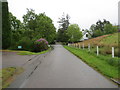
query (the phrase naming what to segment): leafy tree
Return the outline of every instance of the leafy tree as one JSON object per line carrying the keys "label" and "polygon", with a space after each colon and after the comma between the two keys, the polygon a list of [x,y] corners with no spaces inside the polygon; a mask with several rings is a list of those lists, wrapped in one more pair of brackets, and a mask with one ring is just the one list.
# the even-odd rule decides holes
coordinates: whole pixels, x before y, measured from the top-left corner
{"label": "leafy tree", "polygon": [[59,29],[57,33],[57,41],[60,42],[68,42],[69,38],[69,36],[66,30],[64,31],[60,29]]}
{"label": "leafy tree", "polygon": [[11,43],[11,31],[9,19],[8,5],[8,2],[2,2],[2,48],[4,49],[8,49],[6,48],[10,47]]}
{"label": "leafy tree", "polygon": [[35,39],[44,38],[50,43],[51,43],[55,40],[56,34],[56,30],[52,22],[52,19],[45,15],[45,13],[42,13],[38,15],[34,13],[36,12],[32,9],[27,9],[27,14],[23,16],[24,25],[26,30],[25,32],[27,36],[28,35],[31,39]]}
{"label": "leafy tree", "polygon": [[69,37],[66,30],[67,30],[68,27],[70,23],[69,22],[70,17],[69,17],[68,13],[65,17],[64,12],[61,18],[60,17],[58,22],[59,24],[60,22],[59,27],[57,34],[57,41],[64,42],[68,42]]}
{"label": "leafy tree", "polygon": [[79,26],[76,24],[72,24],[68,27],[67,31],[69,36],[69,41],[71,42],[75,42],[80,41],[80,40],[82,36],[82,32],[80,30]]}
{"label": "leafy tree", "polygon": [[94,30],[93,33],[94,37],[97,37],[103,35],[103,32],[102,31],[98,29],[99,30]]}
{"label": "leafy tree", "polygon": [[[92,33],[92,37],[97,37],[97,34],[98,36],[104,35],[104,34],[107,34],[107,32],[110,32],[110,29],[106,32],[106,30],[105,30],[105,25],[107,28],[108,24],[111,24],[110,22],[104,19],[103,22],[101,20],[99,20],[96,22],[96,25],[95,24],[91,25],[90,30],[92,30],[93,33]],[[106,25],[107,25],[107,26]],[[110,25],[109,25],[110,26]],[[99,32],[99,33],[98,33]]]}
{"label": "leafy tree", "polygon": [[113,26],[112,24],[106,24],[104,28],[105,34],[111,34],[115,32],[117,32],[118,28],[117,26]]}
{"label": "leafy tree", "polygon": [[13,15],[10,11],[9,13],[9,18],[10,22],[11,30],[15,30],[14,31],[19,29],[21,26],[22,25],[20,20],[19,20],[14,16]]}
{"label": "leafy tree", "polygon": [[45,13],[42,13],[38,15],[36,21],[37,25],[35,26],[37,26],[36,31],[39,36],[39,38],[44,38],[50,43],[54,42],[56,35],[56,28],[55,28],[53,23],[51,22],[53,22],[52,19],[45,15]]}
{"label": "leafy tree", "polygon": [[60,23],[59,26],[60,24],[59,29],[63,30],[67,30],[68,27],[70,23],[69,22],[70,17],[69,17],[68,13],[65,17],[64,12],[61,18],[60,17],[58,23]]}
{"label": "leafy tree", "polygon": [[103,22],[100,20],[97,21],[96,24],[95,30],[99,30],[98,29],[102,31],[104,34],[104,27],[106,24],[110,24],[110,22],[104,19]]}
{"label": "leafy tree", "polygon": [[30,29],[35,30],[36,26],[36,19],[37,15],[35,14],[35,10],[31,9],[28,9],[27,7],[27,14],[23,15],[23,22],[24,26],[26,29]]}
{"label": "leafy tree", "polygon": [[95,23],[94,25],[93,23],[90,28],[90,30],[94,31],[96,27]]}

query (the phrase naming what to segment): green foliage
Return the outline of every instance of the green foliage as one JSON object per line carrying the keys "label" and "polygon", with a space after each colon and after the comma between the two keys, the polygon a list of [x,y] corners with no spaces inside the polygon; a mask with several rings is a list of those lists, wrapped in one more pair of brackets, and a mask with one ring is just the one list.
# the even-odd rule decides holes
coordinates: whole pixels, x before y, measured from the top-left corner
{"label": "green foliage", "polygon": [[57,35],[57,41],[60,42],[68,42],[69,38],[68,34],[66,30],[64,31],[60,29],[59,28]]}
{"label": "green foliage", "polygon": [[14,31],[19,29],[20,27],[21,29],[21,21],[19,20],[14,16],[13,15],[13,14],[9,12],[9,18],[11,29]]}
{"label": "green foliage", "polygon": [[105,34],[111,34],[117,32],[118,29],[117,26],[113,26],[112,24],[106,24],[104,27]]}
{"label": "green foliage", "polygon": [[34,52],[40,52],[48,49],[48,42],[44,39],[42,38],[34,42]]}
{"label": "green foliage", "polygon": [[56,38],[57,36],[57,41],[62,42],[68,42],[69,38],[67,31],[66,31],[70,23],[69,22],[70,17],[69,17],[68,13],[65,17],[64,12],[61,18],[58,19],[61,19],[57,22],[60,23],[59,26],[58,33],[57,31],[57,35]]}
{"label": "green foliage", "polygon": [[36,26],[36,19],[37,15],[35,14],[35,10],[31,9],[28,9],[27,7],[27,14],[23,15],[23,20],[24,28],[26,29],[30,29],[35,30]]}
{"label": "green foliage", "polygon": [[[36,12],[32,9],[27,9],[27,14],[23,16],[24,26],[24,27],[26,30],[27,35],[29,35],[30,39],[34,39],[37,38],[35,39],[44,38],[50,43],[54,42],[56,35],[56,29],[53,24],[51,18],[49,18],[49,17],[44,14],[46,13],[42,13],[38,15],[34,13]],[[28,34],[29,33],[31,34]]]}
{"label": "green foliage", "polygon": [[97,30],[93,31],[94,38],[95,37],[97,37],[103,35],[103,32],[100,30]]}
{"label": "green foliage", "polygon": [[50,18],[43,13],[42,13],[38,15],[34,13],[36,12],[32,9],[27,9],[27,15],[26,13],[23,17],[23,23],[20,22],[16,17],[11,14],[13,13],[9,13],[10,22],[12,30],[12,37],[11,39],[12,41],[10,49],[17,49],[18,46],[22,46],[23,47],[22,50],[34,51],[35,49],[34,42],[40,38],[44,38],[50,43],[54,43],[54,41],[56,37],[56,30],[52,22],[51,18]]}
{"label": "green foliage", "polygon": [[118,30],[118,26],[114,26],[108,21],[104,19],[103,22],[100,20],[96,22],[96,26],[95,24],[91,25],[90,29],[91,29],[93,33],[92,37],[95,37],[107,34],[111,34],[117,32]]}
{"label": "green foliage", "polygon": [[2,49],[6,49],[10,47],[11,41],[11,32],[9,18],[8,6],[8,2],[2,2]]}
{"label": "green foliage", "polygon": [[64,12],[61,18],[60,17],[58,23],[61,23],[59,24],[60,26],[59,27],[61,28],[58,28],[64,31],[65,29],[66,31],[70,23],[69,22],[70,17],[69,16],[68,14],[65,16]]}
{"label": "green foliage", "polygon": [[80,30],[79,26],[76,24],[72,24],[68,27],[67,31],[69,38],[69,42],[73,42],[80,41],[80,40],[82,36],[82,32]]}
{"label": "green foliage", "polygon": [[37,17],[36,23],[37,21],[37,26],[36,31],[38,35],[38,32],[40,37],[41,35],[41,37],[46,39],[49,43],[51,43],[55,40],[56,34],[56,30],[53,24],[51,19],[43,13],[41,15],[40,13]]}
{"label": "green foliage", "polygon": [[34,43],[32,39],[31,41],[29,37],[24,37],[22,38],[18,41],[16,45],[16,49],[19,47],[17,46],[22,46],[22,50],[32,51],[34,48]]}
{"label": "green foliage", "polygon": [[50,47],[49,49],[41,52],[37,52],[36,54],[36,52],[24,51],[20,51],[19,50],[18,55],[37,55],[46,53],[51,50]]}

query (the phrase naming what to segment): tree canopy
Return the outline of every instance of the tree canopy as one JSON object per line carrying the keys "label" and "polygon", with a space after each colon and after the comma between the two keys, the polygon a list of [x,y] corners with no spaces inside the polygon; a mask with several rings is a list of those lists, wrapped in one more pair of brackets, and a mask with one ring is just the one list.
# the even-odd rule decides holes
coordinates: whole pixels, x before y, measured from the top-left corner
{"label": "tree canopy", "polygon": [[68,28],[67,30],[69,38],[69,42],[75,42],[80,41],[80,40],[82,36],[82,32],[80,30],[79,26],[76,24],[71,24]]}
{"label": "tree canopy", "polygon": [[8,49],[6,48],[10,47],[11,43],[11,29],[9,19],[9,15],[8,6],[8,2],[2,2],[2,49]]}
{"label": "tree canopy", "polygon": [[90,28],[91,31],[92,29],[92,37],[97,37],[102,35],[109,34],[116,32],[117,32],[117,26],[113,26],[110,22],[104,19],[103,21],[99,20],[95,23],[97,24],[92,24]]}

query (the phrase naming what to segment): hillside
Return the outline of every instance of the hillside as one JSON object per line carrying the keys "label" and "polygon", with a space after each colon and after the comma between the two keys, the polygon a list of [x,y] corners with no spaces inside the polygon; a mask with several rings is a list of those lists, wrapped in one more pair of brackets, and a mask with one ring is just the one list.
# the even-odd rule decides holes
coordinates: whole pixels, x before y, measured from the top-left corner
{"label": "hillside", "polygon": [[116,48],[115,49],[115,56],[119,55],[118,54],[118,33],[114,33],[114,34],[103,35],[103,36],[98,37],[83,41],[84,42],[75,43],[77,47],[79,44],[82,48],[83,45],[83,43],[86,50],[88,48],[88,44],[90,44],[91,48],[91,52],[96,52],[96,46],[99,46],[100,52],[101,54],[106,55],[113,53],[112,52],[112,47]]}

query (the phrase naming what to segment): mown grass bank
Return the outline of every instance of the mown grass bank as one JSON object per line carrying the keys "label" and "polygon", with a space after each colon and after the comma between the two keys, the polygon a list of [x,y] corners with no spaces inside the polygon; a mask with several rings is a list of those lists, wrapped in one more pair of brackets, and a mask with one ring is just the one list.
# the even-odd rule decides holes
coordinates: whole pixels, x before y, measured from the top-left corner
{"label": "mown grass bank", "polygon": [[47,50],[40,52],[34,52],[26,51],[14,50],[0,50],[0,51],[11,52],[15,52],[19,55],[37,55],[46,53],[50,51],[51,49],[52,51],[52,47]]}
{"label": "mown grass bank", "polygon": [[64,48],[65,48],[71,52],[75,55],[80,58],[90,66],[94,68],[94,69],[98,71],[104,75],[110,78],[116,79],[116,80],[120,79],[119,74],[118,67],[118,63],[117,63],[119,59],[118,58],[114,58],[115,61],[116,59],[116,64],[112,65],[114,63],[110,62],[109,61],[109,57],[100,55],[98,56],[94,54],[81,49],[76,48],[72,47],[64,46]]}
{"label": "mown grass bank", "polygon": [[119,34],[117,33],[113,33],[115,34],[110,34],[101,36],[94,38],[93,38],[80,42],[72,44],[77,46],[77,47],[81,46],[82,49],[84,44],[84,49],[88,49],[88,45],[90,45],[90,48],[92,53],[96,53],[96,47],[99,46],[99,53],[103,55],[112,55],[112,48],[113,46],[115,50],[113,51],[115,51],[114,54],[116,56],[118,56],[119,52],[118,41],[119,39],[118,38]]}

